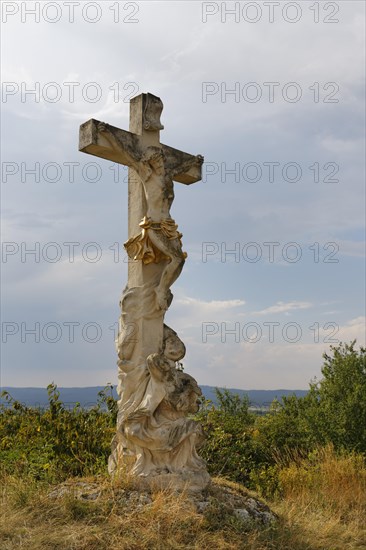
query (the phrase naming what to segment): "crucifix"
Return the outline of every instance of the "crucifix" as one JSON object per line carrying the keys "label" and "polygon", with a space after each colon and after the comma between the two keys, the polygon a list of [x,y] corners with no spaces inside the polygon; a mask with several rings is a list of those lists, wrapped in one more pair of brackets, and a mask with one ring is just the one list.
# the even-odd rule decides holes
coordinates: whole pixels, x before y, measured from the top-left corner
{"label": "crucifix", "polygon": [[188,185],[201,180],[203,157],[191,155],[160,143],[162,100],[148,92],[133,98],[130,103],[130,121],[129,132],[93,119],[81,125],[78,150],[128,166],[128,239],[124,244],[129,257],[127,285],[122,294],[118,336],[116,342],[119,372],[117,433],[112,442],[112,453],[109,460],[109,470],[112,475],[123,467],[139,478],[159,480],[162,484],[171,483],[173,475],[176,485],[182,482],[201,489],[209,480],[205,465],[195,450],[203,439],[200,425],[186,415],[198,411],[198,401],[201,391],[193,378],[182,372],[180,360],[185,356],[185,346],[175,331],[164,323],[164,316],[173,298],[170,288],[180,274],[187,255],[182,249],[181,232],[169,213],[174,197],[174,181]]}

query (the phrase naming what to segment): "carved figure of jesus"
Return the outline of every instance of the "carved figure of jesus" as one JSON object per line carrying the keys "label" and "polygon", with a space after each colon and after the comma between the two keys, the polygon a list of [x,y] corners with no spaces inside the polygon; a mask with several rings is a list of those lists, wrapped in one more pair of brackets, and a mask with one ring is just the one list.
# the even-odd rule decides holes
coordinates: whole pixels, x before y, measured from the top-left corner
{"label": "carved figure of jesus", "polygon": [[[141,231],[138,235],[133,236],[124,244],[129,257],[134,260],[140,260],[147,264],[154,262],[158,263],[162,261],[167,262],[161,276],[160,281],[155,290],[158,309],[167,310],[169,305],[170,297],[169,289],[181,273],[187,255],[182,249],[181,235],[177,225],[170,215],[170,209],[174,199],[174,176],[189,169],[195,165],[201,167],[204,160],[202,156],[198,155],[173,170],[167,169],[163,151],[159,146],[149,146],[140,159],[137,155],[132,158],[131,166],[136,171],[143,186],[146,203],[146,214],[140,223]],[[116,136],[110,131],[107,124],[101,123],[98,128],[113,148],[117,149],[121,147]]]}

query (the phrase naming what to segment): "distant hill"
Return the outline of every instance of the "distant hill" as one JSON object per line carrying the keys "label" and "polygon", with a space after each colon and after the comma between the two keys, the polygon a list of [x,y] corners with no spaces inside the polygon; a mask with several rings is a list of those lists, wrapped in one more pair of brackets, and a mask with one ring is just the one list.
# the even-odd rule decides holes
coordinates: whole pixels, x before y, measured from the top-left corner
{"label": "distant hill", "polygon": [[[265,407],[270,405],[274,399],[281,400],[282,397],[294,394],[299,397],[303,397],[307,394],[307,390],[287,390],[283,389],[273,390],[248,390],[228,388],[228,390],[240,396],[247,394],[252,407]],[[90,407],[96,404],[99,390],[100,392],[104,387],[82,387],[58,388],[62,402],[71,407],[78,402],[84,407]],[[15,399],[27,406],[38,407],[44,407],[48,405],[47,392],[46,388],[26,388],[2,387],[0,391],[7,391]],[[202,385],[201,387],[204,397],[216,403],[215,387]],[[116,390],[114,387],[113,392],[114,397],[117,398]],[[4,399],[0,397],[0,403],[4,403]]]}
{"label": "distant hill", "polygon": [[[231,392],[237,394],[241,397],[248,394],[250,405],[254,407],[257,406],[259,407],[268,406],[272,403],[274,399],[278,399],[280,401],[282,397],[294,394],[298,397],[303,397],[309,392],[306,390],[289,390],[285,389],[269,390],[247,390],[232,388],[226,388]],[[214,402],[217,402],[215,391],[215,387],[201,385],[200,387],[206,399],[210,399]]]}

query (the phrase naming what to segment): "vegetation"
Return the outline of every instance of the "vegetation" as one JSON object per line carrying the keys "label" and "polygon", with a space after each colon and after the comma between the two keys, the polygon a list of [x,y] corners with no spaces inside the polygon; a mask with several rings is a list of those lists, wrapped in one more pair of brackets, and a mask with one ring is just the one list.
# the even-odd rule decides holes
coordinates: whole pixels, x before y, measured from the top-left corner
{"label": "vegetation", "polygon": [[346,453],[358,453],[366,457],[366,352],[365,348],[355,349],[355,342],[336,347],[331,347],[332,355],[323,354],[322,380],[310,383],[310,392],[304,397],[299,398],[295,396],[283,397],[282,403],[274,402],[268,415],[260,416],[250,412],[248,400],[231,394],[227,390],[221,391],[217,390],[218,408],[208,401],[204,403],[198,416],[204,427],[206,434],[206,443],[202,452],[212,473],[225,476],[235,481],[243,483],[267,496],[272,497],[281,492],[281,481],[277,471],[295,460],[314,456],[322,447],[327,446],[340,456]]}
{"label": "vegetation", "polygon": [[0,460],[2,472],[30,476],[36,480],[61,481],[70,476],[91,475],[103,472],[106,466],[110,448],[110,441],[115,431],[116,413],[117,406],[111,394],[110,387],[99,393],[99,401],[93,409],[85,410],[78,403],[69,411],[60,400],[59,392],[55,384],[49,384],[48,389],[49,407],[44,410],[26,407],[14,399],[6,392],[2,392],[8,406],[1,405],[0,428]]}
{"label": "vegetation", "polygon": [[[302,398],[291,396],[273,404],[268,415],[259,416],[249,410],[248,400],[217,389],[218,406],[205,400],[197,417],[203,425],[206,436],[205,446],[201,450],[212,475],[220,477],[218,482],[255,491],[267,500],[280,519],[275,525],[260,528],[251,528],[232,517],[227,517],[219,506],[212,505],[205,513],[198,514],[191,502],[183,495],[178,497],[169,491],[153,493],[149,505],[134,504],[123,496],[134,490],[130,480],[122,479],[112,484],[106,473],[111,438],[115,430],[116,406],[109,387],[100,393],[97,405],[86,411],[78,404],[69,411],[60,400],[57,385],[48,386],[49,408],[41,410],[26,407],[5,393],[6,404],[0,409],[0,485],[2,489],[0,544],[3,549],[101,549],[114,547],[130,549],[207,548],[236,548],[259,550],[327,550],[364,549],[366,541],[366,349],[355,349],[355,341],[332,348],[329,355],[325,353],[321,380],[311,382],[308,394]],[[101,496],[96,501],[81,501],[69,493],[54,501],[47,496],[53,488],[64,482],[76,486],[82,482],[98,484]]]}

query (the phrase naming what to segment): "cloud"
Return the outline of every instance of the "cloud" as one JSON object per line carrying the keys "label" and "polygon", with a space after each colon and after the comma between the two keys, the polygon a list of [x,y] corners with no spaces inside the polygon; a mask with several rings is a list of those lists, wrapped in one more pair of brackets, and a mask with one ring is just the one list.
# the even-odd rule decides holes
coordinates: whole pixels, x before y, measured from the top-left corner
{"label": "cloud", "polygon": [[337,243],[339,247],[339,251],[341,255],[355,257],[364,258],[366,253],[366,249],[365,242],[360,242],[356,241],[339,239]]}
{"label": "cloud", "polygon": [[274,305],[267,308],[263,310],[251,313],[254,315],[267,315],[275,313],[282,313],[286,314],[290,312],[290,311],[306,309],[313,307],[312,303],[306,302],[301,302],[297,301],[284,303],[280,301]]}
{"label": "cloud", "polygon": [[171,307],[167,314],[167,322],[185,338],[190,336],[193,333],[201,339],[202,328],[204,323],[210,323],[235,322],[243,311],[246,302],[242,299],[220,300],[204,300],[191,297],[185,295],[182,288],[178,287],[175,291],[175,297]]}
{"label": "cloud", "polygon": [[330,345],[337,346],[341,341],[348,342],[356,338],[358,345],[365,345],[365,317],[359,317],[348,321],[343,325],[338,327],[331,324],[325,328],[319,327],[319,331],[311,330],[306,325],[302,327],[299,340],[295,342],[287,339],[282,325],[275,328],[273,341],[268,338],[269,334],[263,326],[257,341],[245,342],[242,337],[237,342],[233,334],[228,335],[222,342],[219,335],[210,339],[205,343],[191,340],[187,357],[187,366],[201,383],[219,386],[234,387],[246,389],[271,389],[276,388],[299,389],[307,389],[309,382],[316,377],[321,378],[321,367],[323,363],[322,354],[330,351]]}
{"label": "cloud", "polygon": [[[328,327],[328,330],[322,329],[320,335],[325,339],[329,340],[333,339],[335,340],[334,345],[340,342],[348,343],[356,338],[358,346],[365,346],[366,342],[366,316],[360,316],[355,318],[351,319],[344,324],[338,327]],[[333,334],[330,337],[330,331]]]}
{"label": "cloud", "polygon": [[[161,96],[164,104],[162,142],[189,152],[204,154],[206,162],[217,162],[218,172],[195,186],[177,186],[172,213],[184,235],[183,244],[189,255],[181,278],[172,289],[175,297],[165,319],[181,335],[187,346],[187,369],[203,383],[241,387],[303,387],[320,370],[321,356],[333,329],[323,321],[330,315],[339,328],[336,338],[349,339],[362,336],[363,248],[359,237],[364,226],[363,99],[363,64],[364,6],[361,2],[342,2],[338,24],[325,24],[323,18],[330,13],[319,4],[321,22],[314,23],[314,9],[301,2],[302,17],[296,24],[287,23],[282,16],[282,6],[275,6],[276,22],[267,21],[268,8],[261,4],[262,18],[255,25],[229,15],[223,24],[220,12],[202,23],[202,2],[140,2],[136,25],[121,21],[131,10],[120,9],[120,23],[113,22],[117,3],[102,3],[102,21],[92,25],[81,18],[83,6],[75,6],[75,23],[68,23],[65,5],[60,23],[34,23],[32,15],[22,24],[19,13],[3,25],[3,80],[32,87],[54,81],[61,85],[63,94],[59,102],[35,101],[29,95],[24,103],[18,93],[3,103],[3,159],[32,167],[37,163],[59,162],[63,177],[54,184],[31,176],[23,183],[20,172],[2,186],[4,238],[30,249],[40,242],[41,262],[21,261],[14,255],[2,266],[6,288],[3,318],[16,321],[33,320],[95,319],[106,327],[108,337],[92,346],[77,340],[72,347],[40,343],[34,347],[21,342],[5,347],[6,384],[47,383],[53,378],[67,385],[105,382],[113,371],[116,358],[109,326],[118,319],[118,299],[127,278],[127,264],[114,262],[115,244],[127,240],[127,182],[115,183],[109,162],[78,153],[78,126],[92,116],[127,130],[130,95],[149,91]],[[221,252],[249,242],[258,242],[263,254],[258,262],[222,258]],[[84,243],[97,242],[103,251],[101,261],[93,265],[79,255]],[[219,332],[202,343],[202,324],[206,321],[240,333],[222,338]],[[42,247],[53,241],[62,247],[63,258],[54,265],[42,259]],[[301,341],[287,342],[282,333],[288,317],[302,328]],[[287,243],[297,241],[303,254],[296,264],[284,260],[282,253]],[[243,325],[255,321],[263,332],[258,342],[243,341]],[[102,177],[94,183],[83,178],[82,169],[86,163],[98,161]],[[82,95],[83,85],[97,81],[103,94],[95,104]],[[301,99],[295,103],[285,100],[284,85],[295,81],[301,89]],[[300,181],[286,181],[284,166],[293,161],[302,168]],[[250,181],[242,176],[246,163],[257,163],[262,173],[259,181]],[[245,84],[256,82],[262,94],[256,103],[245,99]],[[220,251],[204,263],[201,249],[204,242],[217,242]],[[74,264],[65,260],[65,242],[79,242]],[[79,162],[74,182],[69,182],[63,162]],[[270,263],[264,242],[279,241],[274,262]],[[323,248],[329,242],[338,244],[337,264],[324,261],[333,250]],[[203,82],[215,83],[217,92],[203,100]],[[270,343],[267,321],[278,317],[274,342]],[[279,163],[274,181],[269,181],[267,162]],[[334,82],[339,86],[335,104],[326,101]],[[73,103],[64,82],[78,82]],[[268,101],[268,82],[277,82],[274,102]],[[334,166],[338,164],[337,183],[327,182]],[[227,173],[239,162],[240,177]],[[316,321],[319,325],[319,343],[314,341]],[[315,257],[314,243],[319,243],[319,262]],[[229,92],[238,86],[239,96]]]}
{"label": "cloud", "polygon": [[245,301],[239,299],[229,300],[217,300],[205,301],[189,297],[184,298],[178,298],[176,301],[177,304],[189,307],[191,310],[196,308],[203,312],[203,311],[211,313],[218,313],[245,305]]}

